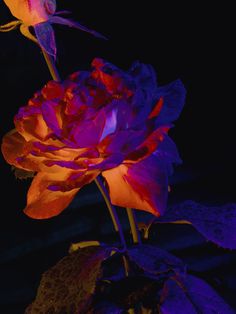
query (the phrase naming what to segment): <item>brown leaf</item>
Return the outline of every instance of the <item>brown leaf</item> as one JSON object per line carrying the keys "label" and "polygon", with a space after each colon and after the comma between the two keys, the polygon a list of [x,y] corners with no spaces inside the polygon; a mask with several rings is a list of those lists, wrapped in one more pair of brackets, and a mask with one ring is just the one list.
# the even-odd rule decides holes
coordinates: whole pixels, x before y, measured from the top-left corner
{"label": "brown leaf", "polygon": [[35,301],[26,309],[25,314],[66,314],[86,313],[87,310],[91,303],[92,297],[96,287],[96,282],[102,275],[102,271],[101,266],[102,262],[110,256],[112,249],[96,246],[90,246],[76,251],[65,257],[54,266],[44,273],[42,277]]}

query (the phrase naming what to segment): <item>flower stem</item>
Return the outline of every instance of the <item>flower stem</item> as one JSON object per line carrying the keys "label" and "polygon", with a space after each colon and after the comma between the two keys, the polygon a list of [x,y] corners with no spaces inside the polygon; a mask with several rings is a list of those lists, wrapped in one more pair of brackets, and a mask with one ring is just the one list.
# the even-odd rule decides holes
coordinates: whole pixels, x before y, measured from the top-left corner
{"label": "flower stem", "polygon": [[130,208],[126,208],[127,213],[131,229],[132,237],[133,237],[133,241],[135,244],[140,243],[141,245],[141,240],[140,235],[138,229],[137,222],[134,210]]}
{"label": "flower stem", "polygon": [[105,201],[110,213],[113,223],[116,232],[119,232],[120,238],[124,248],[125,250],[127,246],[126,245],[125,239],[122,228],[120,224],[119,220],[115,207],[111,204],[109,195],[101,179],[102,178],[97,177],[95,180],[95,182],[97,185]]}
{"label": "flower stem", "polygon": [[42,51],[42,52],[46,62],[51,75],[54,81],[60,82],[60,80],[61,80],[58,72],[53,59],[43,48]]}

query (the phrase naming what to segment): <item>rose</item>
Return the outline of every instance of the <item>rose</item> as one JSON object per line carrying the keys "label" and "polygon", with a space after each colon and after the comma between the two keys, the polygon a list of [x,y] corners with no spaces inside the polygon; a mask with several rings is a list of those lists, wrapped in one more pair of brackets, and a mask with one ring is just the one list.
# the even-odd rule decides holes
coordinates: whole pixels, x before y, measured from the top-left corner
{"label": "rose", "polygon": [[177,119],[183,107],[185,95],[185,90],[182,83],[178,80],[164,87],[158,87],[152,66],[135,63],[127,73],[100,59],[94,59],[91,72],[83,71],[75,73],[62,83],[51,81],[29,101],[28,105],[20,109],[14,120],[16,129],[7,134],[3,139],[2,150],[4,156],[8,163],[22,169],[37,172],[28,191],[27,202],[25,213],[31,217],[40,219],[55,216],[65,209],[82,186],[91,182],[101,173],[107,183],[112,203],[119,206],[136,208],[159,215],[165,210],[168,191],[168,176],[171,172],[172,163],[181,162],[175,145],[167,134],[173,120]]}
{"label": "rose", "polygon": [[[0,31],[6,32],[14,29],[20,24],[20,30],[23,35],[29,39],[39,44],[43,50],[54,57],[56,56],[56,46],[54,32],[51,25],[52,23],[65,25],[79,29],[83,31],[88,32],[96,36],[101,38],[106,39],[105,37],[98,33],[85,27],[80,24],[69,19],[62,18],[57,14],[64,13],[69,13],[64,11],[60,12],[56,12],[56,0],[4,0],[4,1],[10,10],[13,16],[15,16],[18,20],[5,24],[7,25],[0,26]],[[30,32],[29,27],[33,27],[35,34],[35,36]]]}

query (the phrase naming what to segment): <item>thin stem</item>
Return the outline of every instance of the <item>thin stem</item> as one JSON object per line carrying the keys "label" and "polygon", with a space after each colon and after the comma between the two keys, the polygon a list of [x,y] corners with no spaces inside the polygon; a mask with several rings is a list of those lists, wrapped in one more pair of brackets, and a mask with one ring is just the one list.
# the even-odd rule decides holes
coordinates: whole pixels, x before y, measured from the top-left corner
{"label": "thin stem", "polygon": [[131,231],[134,243],[137,244],[137,243],[141,243],[141,240],[140,235],[138,229],[136,217],[134,212],[133,209],[129,208],[126,208],[131,229]]}
{"label": "thin stem", "polygon": [[61,80],[58,72],[53,59],[43,48],[42,51],[42,52],[46,62],[51,75],[54,81],[60,82],[60,80]]}
{"label": "thin stem", "polygon": [[110,213],[113,223],[115,230],[119,233],[122,244],[126,250],[126,244],[125,239],[122,228],[120,224],[119,220],[115,207],[111,205],[109,194],[108,194],[106,189],[102,181],[98,176],[95,180],[95,182],[97,185],[105,201]]}

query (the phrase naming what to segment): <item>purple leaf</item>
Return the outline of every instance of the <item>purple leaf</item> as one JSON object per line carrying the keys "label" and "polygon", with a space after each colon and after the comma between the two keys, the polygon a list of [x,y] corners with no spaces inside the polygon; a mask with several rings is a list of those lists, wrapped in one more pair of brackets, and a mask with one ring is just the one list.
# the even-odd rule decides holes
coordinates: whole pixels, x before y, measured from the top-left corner
{"label": "purple leaf", "polygon": [[212,314],[233,314],[235,313],[229,305],[225,303],[225,301],[217,294],[213,288],[212,288],[205,282],[203,280],[191,275],[187,275],[185,282],[185,286],[187,289],[186,293],[191,301],[197,309],[197,313]]}
{"label": "purple leaf", "polygon": [[191,314],[198,314],[193,305],[179,285],[175,280],[169,279],[165,284],[162,292],[161,299],[161,314],[184,314],[182,313]]}
{"label": "purple leaf", "polygon": [[232,249],[236,249],[236,204],[227,204],[223,206],[215,207],[205,206],[192,201],[187,201],[172,207],[167,210],[165,215],[155,220],[155,223],[188,223],[193,225],[197,230],[201,234],[206,238],[224,248]]}
{"label": "purple leaf", "polygon": [[54,32],[52,27],[49,23],[45,22],[37,24],[34,26],[35,34],[39,43],[39,44],[47,53],[55,58],[56,54],[56,46]]}
{"label": "purple leaf", "polygon": [[171,313],[180,314],[184,313],[189,314],[197,314],[201,313],[208,314],[233,314],[234,312],[214,290],[206,283],[202,280],[191,275],[188,275],[185,280],[184,284],[171,279],[166,282],[163,289],[161,297],[161,313],[164,314],[173,314]]}
{"label": "purple leaf", "polygon": [[129,249],[128,254],[131,260],[137,264],[141,268],[148,273],[155,275],[158,274],[165,273],[170,271],[174,271],[177,275],[185,273],[185,267],[181,260],[169,253],[163,250],[151,245],[138,245],[140,246],[135,246]]}

